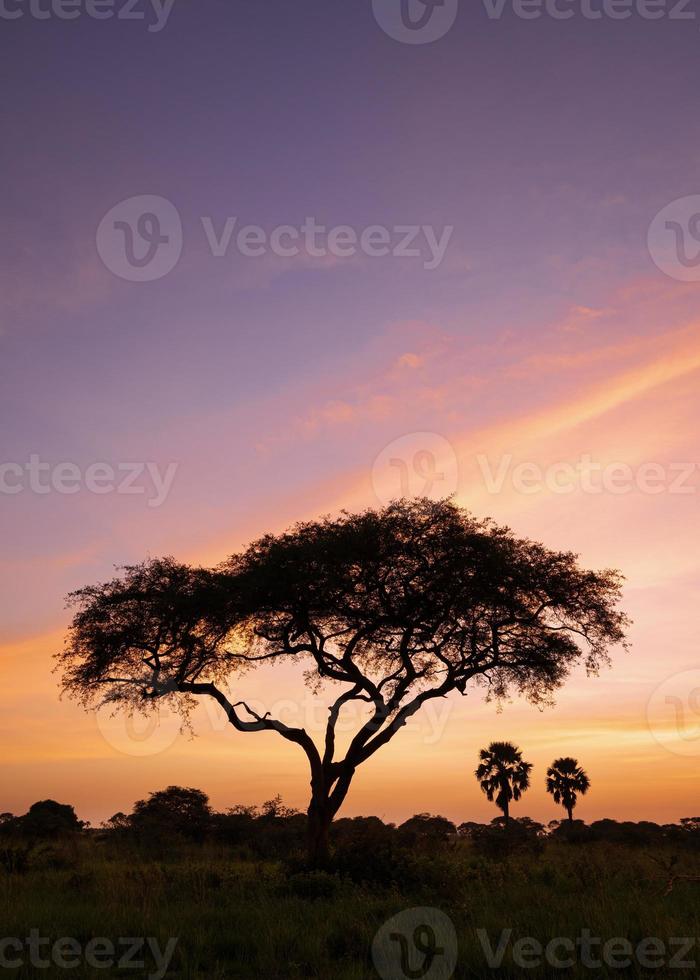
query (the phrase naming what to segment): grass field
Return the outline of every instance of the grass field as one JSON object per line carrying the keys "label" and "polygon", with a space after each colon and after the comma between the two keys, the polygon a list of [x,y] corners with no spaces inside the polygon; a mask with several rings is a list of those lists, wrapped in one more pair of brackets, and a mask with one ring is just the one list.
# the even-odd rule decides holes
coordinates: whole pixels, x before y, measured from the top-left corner
{"label": "grass field", "polygon": [[[668,948],[671,937],[700,937],[700,882],[678,879],[668,894],[668,878],[658,861],[669,864],[674,852],[604,843],[581,846],[549,841],[543,852],[492,860],[476,853],[467,841],[433,854],[421,853],[397,871],[398,881],[363,882],[328,873],[293,871],[286,863],[243,858],[233,850],[210,844],[162,851],[157,860],[125,845],[115,848],[91,839],[37,848],[24,872],[0,874],[0,936],[25,938],[32,927],[53,941],[68,936],[85,945],[92,937],[156,937],[164,950],[170,937],[178,939],[166,976],[188,978],[317,978],[345,980],[379,977],[372,958],[372,938],[387,919],[415,905],[439,908],[451,918],[457,933],[457,978],[504,977],[698,976],[698,969],[673,965],[672,958],[695,962],[700,957],[693,944],[682,957],[680,943]],[[623,936],[634,944],[654,936],[666,944],[665,953],[655,946],[656,968],[644,968],[634,955],[629,966],[518,966],[512,959],[514,941],[531,936],[545,945],[555,937],[578,938],[584,928],[604,941]],[[30,963],[1,971],[9,977],[57,976],[90,977],[155,975],[155,962],[146,958],[144,967],[92,968],[83,964],[70,969],[32,967]],[[492,946],[497,947],[503,929],[513,932],[500,967],[489,966],[477,932],[484,929]],[[700,855],[684,853],[675,871],[700,877]],[[444,977],[435,964],[417,977]]]}

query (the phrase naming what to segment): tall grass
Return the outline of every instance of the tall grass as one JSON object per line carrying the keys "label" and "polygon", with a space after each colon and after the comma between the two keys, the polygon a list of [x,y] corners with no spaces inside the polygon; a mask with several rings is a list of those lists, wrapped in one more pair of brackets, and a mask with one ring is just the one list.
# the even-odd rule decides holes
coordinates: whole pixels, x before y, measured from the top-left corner
{"label": "tall grass", "polygon": [[[439,906],[454,921],[459,943],[457,978],[698,976],[698,969],[645,970],[635,963],[627,969],[588,969],[580,965],[564,971],[546,967],[525,970],[514,964],[508,952],[498,970],[490,969],[476,931],[484,929],[495,947],[503,929],[511,929],[513,940],[530,935],[544,944],[558,936],[576,939],[584,928],[604,940],[622,936],[636,944],[646,937],[700,937],[700,882],[679,880],[668,894],[662,864],[670,862],[672,851],[602,843],[580,846],[549,841],[540,855],[523,854],[499,860],[480,856],[467,842],[406,857],[407,867],[363,883],[337,874],[294,872],[284,863],[243,858],[220,846],[164,848],[158,859],[137,849],[85,840],[72,844],[37,847],[23,871],[0,871],[0,937],[25,937],[32,927],[53,940],[70,935],[83,945],[93,937],[154,936],[163,948],[171,936],[179,940],[168,975],[188,980],[226,978],[361,980],[377,976],[371,957],[372,937],[385,920],[410,906]],[[106,969],[39,970],[28,965],[3,973],[21,978],[69,975],[73,977],[146,976],[149,970]],[[700,857],[693,852],[684,853],[682,873],[700,876]],[[700,960],[700,952],[692,949],[688,957]]]}

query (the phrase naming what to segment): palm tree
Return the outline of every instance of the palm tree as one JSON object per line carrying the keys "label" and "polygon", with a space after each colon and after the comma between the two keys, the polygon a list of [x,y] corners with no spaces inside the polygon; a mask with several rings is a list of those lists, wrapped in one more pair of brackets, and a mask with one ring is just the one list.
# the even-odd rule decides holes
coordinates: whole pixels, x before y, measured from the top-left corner
{"label": "palm tree", "polygon": [[576,759],[569,757],[564,757],[554,761],[547,771],[546,786],[547,791],[552,794],[555,803],[563,805],[567,812],[569,821],[573,822],[573,811],[577,802],[578,794],[584,795],[590,787],[590,781],[586,773],[578,764]]}
{"label": "palm tree", "polygon": [[480,764],[474,773],[489,801],[495,801],[504,814],[506,827],[509,822],[509,806],[511,800],[519,800],[523,792],[529,787],[532,764],[523,761],[520,749],[509,742],[492,742],[487,749],[482,749],[480,753]]}

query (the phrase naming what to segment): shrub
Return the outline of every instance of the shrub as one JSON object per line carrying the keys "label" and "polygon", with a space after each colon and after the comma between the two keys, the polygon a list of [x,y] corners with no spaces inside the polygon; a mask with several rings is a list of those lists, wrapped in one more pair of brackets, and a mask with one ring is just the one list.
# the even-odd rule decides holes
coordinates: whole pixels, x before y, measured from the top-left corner
{"label": "shrub", "polygon": [[489,825],[483,825],[471,831],[470,838],[476,851],[491,859],[504,859],[516,853],[540,854],[544,850],[545,837],[543,825],[525,817],[518,819],[511,819],[507,826],[502,818],[497,818]]}
{"label": "shrub", "polygon": [[21,823],[21,831],[25,836],[40,838],[54,838],[74,834],[79,832],[86,826],[78,819],[73,806],[60,804],[52,800],[45,800],[32,805],[26,815],[20,819]]}
{"label": "shrub", "polygon": [[326,899],[335,897],[339,890],[340,884],[338,877],[323,871],[318,870],[300,873],[292,875],[287,879],[285,890],[296,897],[308,900]]}
{"label": "shrub", "polygon": [[398,831],[401,841],[405,846],[415,846],[431,848],[455,840],[457,833],[456,826],[446,818],[441,816],[434,816],[428,813],[423,813],[415,815],[398,827]]}

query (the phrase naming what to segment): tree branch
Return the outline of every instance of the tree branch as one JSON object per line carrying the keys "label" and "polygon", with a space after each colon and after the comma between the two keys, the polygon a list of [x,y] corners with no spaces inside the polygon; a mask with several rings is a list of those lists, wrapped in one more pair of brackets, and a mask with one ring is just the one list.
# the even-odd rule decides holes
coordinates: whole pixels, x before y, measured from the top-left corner
{"label": "tree branch", "polygon": [[[306,754],[312,769],[312,775],[317,776],[322,772],[321,758],[314,742],[304,729],[292,728],[277,720],[257,715],[243,701],[234,706],[214,683],[188,683],[184,682],[177,685],[178,692],[198,696],[208,696],[214,699],[224,711],[229,721],[237,731],[246,733],[264,731],[275,731],[287,740],[300,745]],[[237,714],[236,708],[242,705],[254,719],[252,722],[245,721]]]}

